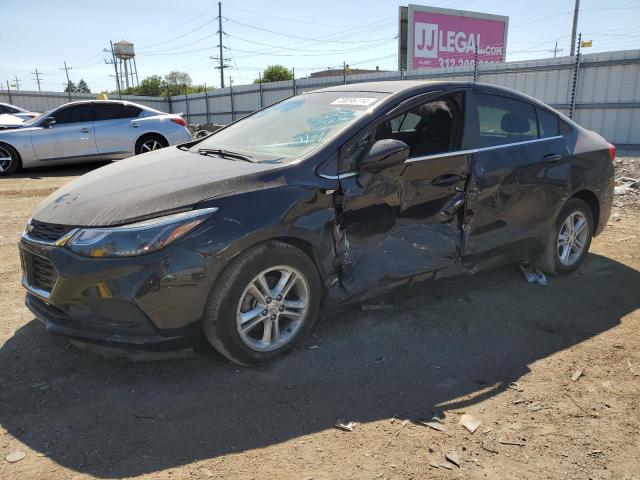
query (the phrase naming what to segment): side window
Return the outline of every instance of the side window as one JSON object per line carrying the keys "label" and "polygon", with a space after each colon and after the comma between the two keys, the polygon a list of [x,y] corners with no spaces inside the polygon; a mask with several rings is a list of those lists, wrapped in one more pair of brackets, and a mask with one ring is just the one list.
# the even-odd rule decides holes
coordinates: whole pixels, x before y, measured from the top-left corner
{"label": "side window", "polygon": [[476,98],[478,125],[478,147],[486,147],[521,142],[538,138],[536,114],[534,106],[525,102],[506,97],[487,94],[476,94]]}
{"label": "side window", "polygon": [[8,107],[5,106],[0,104],[0,114],[3,114],[8,113]]}
{"label": "side window", "polygon": [[95,115],[95,120],[100,121],[130,118],[137,118],[142,109],[129,105],[125,105],[117,103],[94,103]]}
{"label": "side window", "polygon": [[420,105],[389,120],[378,125],[376,132],[376,140],[385,139],[393,139],[400,140],[408,144],[410,148],[410,157],[424,156],[452,151],[455,140],[455,127],[458,122],[458,109],[452,100],[447,99],[433,101]]}
{"label": "side window", "polygon": [[559,125],[558,118],[554,115],[546,111],[541,109],[537,109],[538,116],[538,120],[540,132],[540,137],[545,138],[557,136],[559,135]]}
{"label": "side window", "polygon": [[59,110],[52,115],[56,121],[56,125],[84,122],[91,122],[93,119],[92,108],[91,104],[85,104],[73,105]]}
{"label": "side window", "polygon": [[415,131],[416,128],[421,119],[421,117],[413,112],[409,111],[394,118],[390,120],[391,128],[392,132],[395,133],[413,131]]}
{"label": "side window", "polygon": [[131,105],[125,105],[123,111],[123,118],[137,118],[140,114],[142,111],[142,109],[138,107]]}

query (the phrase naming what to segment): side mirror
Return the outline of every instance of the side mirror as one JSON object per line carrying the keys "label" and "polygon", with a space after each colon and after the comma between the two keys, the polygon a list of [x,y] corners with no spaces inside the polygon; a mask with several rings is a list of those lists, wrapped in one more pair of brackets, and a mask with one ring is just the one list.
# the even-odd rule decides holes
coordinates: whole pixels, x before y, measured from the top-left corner
{"label": "side mirror", "polygon": [[56,123],[56,121],[54,117],[46,117],[43,122],[42,125],[44,128],[49,128]]}
{"label": "side mirror", "polygon": [[375,142],[368,153],[360,163],[359,170],[367,172],[375,172],[390,167],[402,164],[407,160],[410,152],[410,146],[401,141],[392,139],[383,139]]}

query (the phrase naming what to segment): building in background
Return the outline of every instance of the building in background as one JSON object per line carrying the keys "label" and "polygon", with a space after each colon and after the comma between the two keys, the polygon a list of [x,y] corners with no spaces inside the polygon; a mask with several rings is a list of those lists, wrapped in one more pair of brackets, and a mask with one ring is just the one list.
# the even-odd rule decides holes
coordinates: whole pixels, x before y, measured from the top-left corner
{"label": "building in background", "polygon": [[336,76],[341,76],[345,73],[349,75],[359,74],[374,73],[381,72],[387,70],[381,70],[376,66],[375,70],[369,69],[353,69],[346,65],[346,73],[342,68],[334,69],[328,68],[328,69],[315,72],[309,74],[308,77],[311,78],[325,77]]}
{"label": "building in background", "polygon": [[406,7],[399,7],[399,30],[398,41],[400,70],[416,70],[436,68],[472,67],[477,60],[479,64],[504,63],[506,55],[508,24],[508,17],[482,13],[431,7],[410,4]]}

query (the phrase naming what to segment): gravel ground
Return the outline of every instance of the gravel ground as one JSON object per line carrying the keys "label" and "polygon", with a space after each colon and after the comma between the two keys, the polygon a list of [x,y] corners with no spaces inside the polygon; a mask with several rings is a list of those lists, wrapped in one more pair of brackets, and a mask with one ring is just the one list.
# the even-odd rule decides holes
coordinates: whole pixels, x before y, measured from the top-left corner
{"label": "gravel ground", "polygon": [[[336,479],[503,478],[640,479],[640,236],[638,195],[617,197],[612,219],[602,235],[594,240],[589,257],[577,274],[550,279],[547,287],[527,284],[514,266],[463,278],[425,284],[392,299],[393,310],[373,311],[347,310],[323,319],[305,345],[275,364],[255,369],[240,369],[209,350],[182,358],[132,362],[82,350],[46,333],[24,306],[16,242],[30,213],[44,196],[89,168],[26,171],[23,175],[0,180],[0,464],[0,478],[41,479],[122,478]],[[640,157],[624,157],[618,163],[619,176],[639,177]],[[473,435],[459,424],[465,413],[482,422]],[[435,414],[441,418],[443,432],[411,421],[431,418]],[[337,419],[358,422],[352,432],[342,431],[333,427]]]}

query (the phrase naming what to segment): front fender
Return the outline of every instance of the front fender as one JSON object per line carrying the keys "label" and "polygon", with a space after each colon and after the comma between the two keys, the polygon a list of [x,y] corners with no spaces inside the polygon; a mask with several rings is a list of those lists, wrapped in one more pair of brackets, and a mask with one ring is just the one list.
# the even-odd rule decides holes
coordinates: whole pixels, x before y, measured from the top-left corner
{"label": "front fender", "polygon": [[181,241],[182,245],[193,250],[216,257],[226,262],[247,249],[261,242],[272,239],[279,239],[307,247],[305,251],[310,252],[322,278],[326,281],[333,276],[334,249],[332,232],[335,224],[335,213],[332,192],[312,187],[289,186],[285,185],[204,201],[197,208],[216,207],[220,210],[202,227]]}

